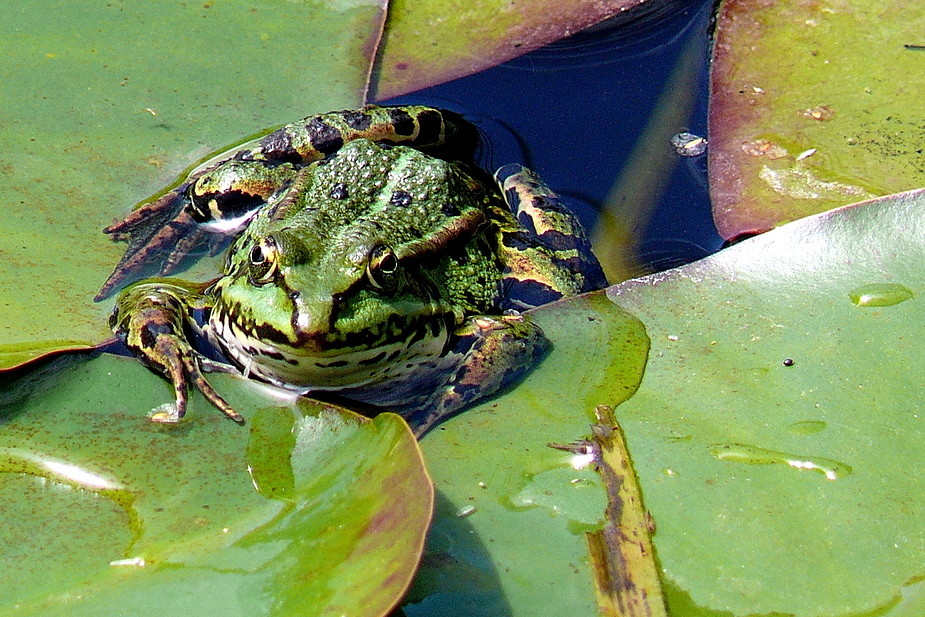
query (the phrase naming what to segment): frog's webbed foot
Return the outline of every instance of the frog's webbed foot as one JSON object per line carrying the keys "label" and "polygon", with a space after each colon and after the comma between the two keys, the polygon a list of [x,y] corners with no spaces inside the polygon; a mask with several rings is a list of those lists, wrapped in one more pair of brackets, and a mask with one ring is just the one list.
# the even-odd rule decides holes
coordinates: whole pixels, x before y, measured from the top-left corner
{"label": "frog's webbed foot", "polygon": [[125,253],[94,299],[100,301],[111,295],[120,286],[147,273],[152,267],[157,268],[156,275],[163,276],[175,272],[186,256],[201,244],[209,243],[211,252],[215,251],[222,238],[204,231],[191,215],[186,207],[188,202],[187,191],[189,183],[185,183],[156,200],[136,209],[121,221],[102,230],[117,240],[128,240],[128,246]]}
{"label": "frog's webbed foot", "polygon": [[545,337],[541,328],[530,319],[529,315],[512,314],[499,317],[483,316],[472,317],[457,333],[458,343],[452,353],[460,355],[459,368],[425,408],[407,417],[417,437],[421,437],[435,424],[460,411],[479,400],[494,395],[519,382],[544,358],[551,348],[551,343]]}
{"label": "frog's webbed foot", "polygon": [[175,406],[166,411],[156,410],[151,416],[152,421],[169,423],[178,421],[186,414],[189,386],[193,385],[216,407],[235,422],[243,423],[244,419],[214,389],[203,376],[200,363],[205,361],[207,369],[215,368],[192,348],[185,335],[188,310],[195,307],[195,295],[192,289],[163,283],[143,283],[129,287],[122,292],[110,319],[110,324],[114,332],[141,361],[170,380],[175,390]]}

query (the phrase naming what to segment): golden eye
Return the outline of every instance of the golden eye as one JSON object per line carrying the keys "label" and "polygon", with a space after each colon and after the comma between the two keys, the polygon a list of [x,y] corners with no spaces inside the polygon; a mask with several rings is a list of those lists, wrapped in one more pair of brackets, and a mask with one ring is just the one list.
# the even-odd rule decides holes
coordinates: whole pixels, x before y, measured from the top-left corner
{"label": "golden eye", "polygon": [[371,285],[378,290],[386,290],[393,286],[396,279],[394,275],[398,272],[399,262],[392,249],[384,245],[378,245],[370,252],[369,259],[367,266],[367,277]]}
{"label": "golden eye", "polygon": [[273,237],[268,237],[252,247],[248,256],[249,262],[249,279],[252,284],[259,286],[272,282],[276,277],[278,270],[278,258],[279,252],[277,244]]}

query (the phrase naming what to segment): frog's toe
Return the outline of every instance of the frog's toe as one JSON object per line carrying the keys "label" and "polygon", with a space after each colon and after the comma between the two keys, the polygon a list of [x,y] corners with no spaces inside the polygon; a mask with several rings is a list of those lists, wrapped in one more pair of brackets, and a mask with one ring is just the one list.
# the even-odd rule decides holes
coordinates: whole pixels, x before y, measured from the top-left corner
{"label": "frog's toe", "polygon": [[231,405],[205,380],[194,360],[191,373],[191,379],[198,389],[209,402],[230,419],[239,424],[244,424],[245,420],[243,416],[233,409]]}
{"label": "frog's toe", "polygon": [[[166,377],[173,384],[176,401],[172,409],[158,408],[151,415],[151,420],[159,422],[177,422],[185,415],[188,403],[188,392],[191,384],[200,390],[206,399],[235,422],[243,423],[244,419],[219,395],[203,376],[201,364],[204,360],[185,337],[187,329],[186,319],[196,304],[197,294],[189,288],[163,282],[141,283],[126,288],[119,297],[110,320],[113,331],[142,362]],[[207,361],[206,368],[211,368],[214,364]]]}
{"label": "frog's toe", "polygon": [[171,413],[162,418],[158,413],[148,417],[157,422],[177,422],[184,417],[188,406],[188,392],[190,384],[196,387],[208,401],[234,422],[242,424],[246,421],[211,385],[202,374],[199,363],[199,354],[188,346],[183,340],[169,334],[162,334],[154,344],[154,352],[147,357],[149,362],[156,365],[170,380],[174,384],[176,402]]}
{"label": "frog's toe", "polygon": [[[118,288],[126,283],[139,278],[155,264],[155,269],[168,270],[173,269],[191,249],[202,242],[202,232],[195,221],[185,208],[186,200],[185,194],[179,188],[134,211],[123,220],[105,229],[105,233],[112,235],[115,240],[128,240],[126,251],[93,300],[99,301],[108,297]],[[184,253],[177,257],[178,252]]]}
{"label": "frog's toe", "polygon": [[161,406],[148,415],[153,422],[175,423],[184,417],[188,406],[188,392],[190,384],[196,387],[207,400],[229,418],[242,425],[245,420],[211,385],[204,377],[199,365],[199,354],[193,350],[183,341],[169,334],[160,334],[153,345],[152,353],[147,356],[147,360],[167,376],[174,386],[176,402]]}

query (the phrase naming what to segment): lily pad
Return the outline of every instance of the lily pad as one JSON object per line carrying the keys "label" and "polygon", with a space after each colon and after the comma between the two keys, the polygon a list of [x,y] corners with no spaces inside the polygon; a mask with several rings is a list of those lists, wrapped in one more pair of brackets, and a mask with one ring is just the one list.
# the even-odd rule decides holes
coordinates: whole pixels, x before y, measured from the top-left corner
{"label": "lily pad", "polygon": [[[655,544],[665,578],[674,592],[668,596],[673,615],[789,615],[801,617],[870,614],[921,615],[925,544],[921,494],[925,494],[923,441],[925,411],[920,394],[921,368],[925,360],[918,336],[924,315],[922,272],[925,265],[925,191],[919,190],[807,218],[744,242],[695,264],[612,287],[607,296],[642,319],[653,342],[649,363],[638,393],[616,411],[633,455],[647,507],[657,521]],[[859,291],[871,286],[893,300],[885,305],[859,303]]]}
{"label": "lily pad", "polygon": [[251,3],[239,2],[169,3],[127,2],[58,3],[51,11],[46,3],[23,2],[11,7],[0,24],[0,72],[3,76],[1,137],[8,155],[2,165],[0,275],[0,369],[50,351],[92,345],[107,337],[108,304],[93,305],[92,298],[125,247],[103,236],[101,229],[173,180],[188,165],[247,134],[316,112],[356,107],[363,103],[370,64],[382,26],[385,0],[350,0],[336,3]]}
{"label": "lily pad", "polygon": [[641,378],[649,344],[642,323],[607,300],[602,293],[548,305],[532,313],[554,346],[548,358],[511,392],[451,419],[423,438],[422,447],[440,497],[421,570],[404,609],[409,617],[446,614],[486,615],[597,615],[597,603],[587,556],[585,532],[598,529],[603,522],[607,496],[595,471],[582,465],[580,457],[548,447],[549,442],[567,443],[588,436],[597,404],[619,404],[632,395]]}
{"label": "lily pad", "polygon": [[301,402],[297,408],[268,406],[266,400],[243,392],[235,402],[249,417],[244,429],[210,410],[205,402],[180,425],[157,425],[146,420],[144,411],[166,391],[164,383],[133,360],[103,355],[91,360],[66,359],[47,366],[40,392],[36,392],[34,372],[21,379],[5,378],[3,416],[0,426],[0,488],[5,516],[0,541],[6,572],[0,584],[0,611],[26,615],[270,615],[343,614],[376,616],[386,614],[403,593],[415,569],[431,514],[433,491],[414,438],[401,418],[386,413],[371,421],[328,407]]}
{"label": "lily pad", "polygon": [[925,26],[925,4],[912,2],[895,11],[863,0],[848,0],[834,4],[771,2],[760,0],[726,0],[719,11],[712,66],[709,128],[710,138],[709,167],[714,216],[720,234],[726,239],[768,229],[785,222],[878,195],[893,193],[925,185],[925,157],[921,154],[925,114],[920,97],[925,88],[925,53],[921,48]]}
{"label": "lily pad", "polygon": [[389,4],[388,26],[384,35],[374,80],[374,100],[383,100],[474,73],[499,64],[641,5],[651,3],[645,0],[616,0],[609,2],[582,0],[537,0],[512,2],[505,0],[432,0],[428,2],[417,0],[392,0]]}
{"label": "lily pad", "polygon": [[[846,208],[792,223],[688,266],[613,286],[605,296],[643,321],[652,345],[639,391],[616,409],[648,509],[657,524],[654,539],[671,614],[698,617],[785,615],[805,617],[869,614],[913,617],[925,608],[922,580],[925,539],[920,496],[925,492],[920,370],[925,360],[917,335],[925,315],[921,272],[925,266],[925,190]],[[441,497],[419,577],[405,610],[408,615],[445,614],[458,602],[471,615],[595,614],[581,531],[599,527],[605,506],[600,485],[563,455],[544,446],[587,436],[594,405],[625,400],[639,374],[622,342],[644,354],[645,333],[599,295],[560,302],[535,312],[555,347],[547,360],[513,392],[446,422],[421,442]]]}

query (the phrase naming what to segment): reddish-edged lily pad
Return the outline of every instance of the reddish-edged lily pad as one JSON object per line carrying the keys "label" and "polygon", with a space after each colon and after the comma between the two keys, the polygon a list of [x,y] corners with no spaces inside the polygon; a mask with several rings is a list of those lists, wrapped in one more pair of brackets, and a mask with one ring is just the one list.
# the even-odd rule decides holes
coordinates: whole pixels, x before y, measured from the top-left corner
{"label": "reddish-edged lily pad", "polygon": [[381,100],[468,75],[496,65],[579,31],[592,25],[648,2],[644,0],[615,0],[607,3],[590,0],[428,0],[394,0],[389,3],[388,26],[383,39],[375,77],[374,99]]}
{"label": "reddish-edged lily pad", "polygon": [[850,0],[833,4],[813,2],[768,2],[764,0],[725,0],[719,12],[713,61],[709,125],[710,143],[709,164],[714,216],[720,234],[727,238],[769,229],[778,224],[874,196],[925,186],[925,157],[922,150],[925,109],[920,100],[925,87],[925,39],[925,4],[909,3],[897,6]]}

